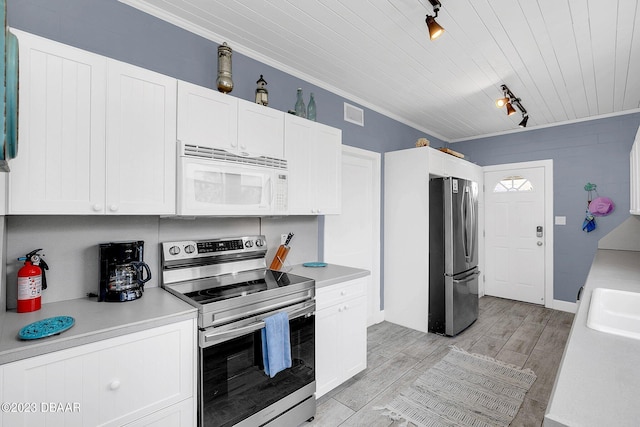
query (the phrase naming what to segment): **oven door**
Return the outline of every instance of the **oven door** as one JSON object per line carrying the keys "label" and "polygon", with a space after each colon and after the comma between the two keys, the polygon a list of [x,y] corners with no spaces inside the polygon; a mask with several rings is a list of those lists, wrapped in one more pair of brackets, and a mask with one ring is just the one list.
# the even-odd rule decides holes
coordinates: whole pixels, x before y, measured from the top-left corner
{"label": "oven door", "polygon": [[[266,424],[287,411],[286,417],[298,412],[300,419],[296,421],[296,425],[314,416],[315,412],[315,304],[305,306],[291,313],[289,321],[292,367],[278,373],[272,378],[265,374],[262,354],[261,331],[265,322],[258,321],[235,330],[229,329],[219,333],[206,331],[200,332],[211,338],[201,338],[199,365],[200,372],[199,385],[199,425],[209,427],[240,425],[249,425],[254,426]],[[277,421],[273,425],[287,425]]]}

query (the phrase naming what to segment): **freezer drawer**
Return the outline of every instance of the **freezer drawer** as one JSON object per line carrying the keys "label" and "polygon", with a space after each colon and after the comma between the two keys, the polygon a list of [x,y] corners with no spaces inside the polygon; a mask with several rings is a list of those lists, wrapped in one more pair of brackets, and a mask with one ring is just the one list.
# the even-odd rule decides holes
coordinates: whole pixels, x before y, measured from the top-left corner
{"label": "freezer drawer", "polygon": [[429,331],[450,336],[455,336],[474,323],[478,316],[478,279],[480,272],[475,268],[464,273],[454,276],[444,276],[444,280],[430,283],[429,320]]}

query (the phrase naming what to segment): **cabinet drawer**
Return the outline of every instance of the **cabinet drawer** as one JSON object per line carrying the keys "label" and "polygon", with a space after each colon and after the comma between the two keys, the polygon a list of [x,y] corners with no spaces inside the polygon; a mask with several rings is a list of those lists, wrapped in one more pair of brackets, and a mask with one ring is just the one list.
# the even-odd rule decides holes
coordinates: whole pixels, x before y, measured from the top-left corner
{"label": "cabinet drawer", "polygon": [[317,289],[316,294],[316,309],[319,310],[361,296],[364,296],[366,291],[366,282],[365,278],[361,278]]}
{"label": "cabinet drawer", "polygon": [[[1,413],[1,426],[60,426],[121,425],[147,415],[193,396],[195,373],[195,322],[191,320],[44,355],[4,365],[1,388],[3,402],[29,402],[37,405],[35,413]],[[41,410],[42,403],[67,406],[69,411]]]}
{"label": "cabinet drawer", "polygon": [[141,419],[126,425],[125,427],[191,427],[196,425],[196,413],[195,409],[196,405],[195,398],[191,398],[179,403],[163,409]]}

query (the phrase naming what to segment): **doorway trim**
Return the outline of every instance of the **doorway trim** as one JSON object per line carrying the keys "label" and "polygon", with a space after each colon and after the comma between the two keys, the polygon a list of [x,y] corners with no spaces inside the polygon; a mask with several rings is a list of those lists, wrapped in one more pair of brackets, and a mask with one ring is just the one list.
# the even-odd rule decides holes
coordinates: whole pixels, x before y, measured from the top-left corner
{"label": "doorway trim", "polygon": [[[547,231],[545,239],[545,254],[544,258],[545,268],[544,276],[545,280],[545,287],[544,291],[545,301],[544,306],[547,308],[554,308],[554,226],[553,215],[554,211],[553,204],[553,159],[513,163],[486,166],[483,167],[483,172],[491,172],[509,169],[516,169],[538,167],[542,167],[544,171],[545,182],[544,197],[545,208],[544,213],[544,226]],[[483,192],[487,191],[485,183],[483,186]],[[484,252],[487,253],[486,238]],[[486,196],[484,210],[486,211]],[[482,288],[484,294],[484,282]]]}

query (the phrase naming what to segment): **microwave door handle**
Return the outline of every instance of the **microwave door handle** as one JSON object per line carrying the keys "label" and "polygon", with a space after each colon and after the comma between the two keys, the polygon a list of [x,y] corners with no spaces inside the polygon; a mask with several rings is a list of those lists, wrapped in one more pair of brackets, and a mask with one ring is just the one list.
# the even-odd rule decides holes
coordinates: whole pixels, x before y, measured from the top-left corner
{"label": "microwave door handle", "polygon": [[270,175],[267,179],[269,180],[269,189],[270,195],[269,200],[270,198],[269,207],[273,207],[275,198],[275,196],[274,181]]}

